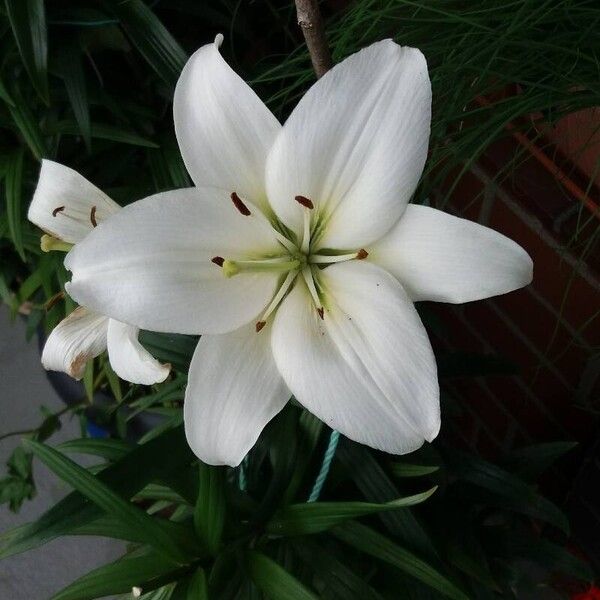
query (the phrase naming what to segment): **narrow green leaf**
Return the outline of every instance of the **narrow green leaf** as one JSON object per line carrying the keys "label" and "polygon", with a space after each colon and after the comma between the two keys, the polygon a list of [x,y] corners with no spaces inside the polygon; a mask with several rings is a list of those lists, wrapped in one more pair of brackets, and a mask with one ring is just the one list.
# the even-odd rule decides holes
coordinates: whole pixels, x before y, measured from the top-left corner
{"label": "narrow green leaf", "polygon": [[209,465],[199,462],[199,491],[194,513],[194,523],[198,535],[212,554],[216,554],[220,544],[225,520],[225,501],[223,473],[223,468]]}
{"label": "narrow green leaf", "polygon": [[5,179],[5,195],[8,226],[11,238],[18,253],[24,262],[26,259],[23,243],[22,199],[23,157],[23,150],[21,147],[11,155],[8,162]]}
{"label": "narrow green leaf", "polygon": [[[368,501],[380,503],[390,501],[403,495],[397,486],[386,474],[369,449],[344,439],[337,449],[337,456]],[[382,513],[380,518],[386,527],[401,540],[403,544],[430,560],[438,560],[438,553],[425,530],[410,510]]]}
{"label": "narrow green leaf", "polygon": [[365,553],[389,564],[414,577],[443,595],[454,600],[469,600],[468,596],[464,593],[445,577],[432,567],[405,549],[397,545],[381,534],[370,528],[356,522],[348,522],[331,530],[334,536],[351,546]]}
{"label": "narrow green leaf", "polygon": [[[96,476],[97,480],[109,486],[125,498],[130,497],[152,480],[169,477],[172,473],[191,463],[195,458],[190,450],[182,426],[167,431],[148,443],[137,447],[116,463],[105,469]],[[73,492],[50,509],[35,521],[10,531],[0,538],[0,559],[37,547],[88,523],[102,515],[101,511],[79,492]]]}
{"label": "narrow green leaf", "polygon": [[174,87],[187,59],[187,55],[178,43],[148,6],[141,0],[130,0],[126,2],[119,0],[105,0],[105,4],[115,14],[134,45],[148,63],[164,81]]}
{"label": "narrow green leaf", "polygon": [[[92,138],[103,139],[125,144],[151,148],[159,148],[158,144],[143,137],[133,132],[126,131],[121,127],[97,123],[91,123],[90,128],[90,134]],[[63,120],[48,126],[49,133],[57,133],[67,135],[81,135],[80,127],[76,122],[69,120]]]}
{"label": "narrow green leaf", "polygon": [[314,543],[305,538],[292,546],[297,555],[324,581],[328,593],[326,597],[330,600],[380,600],[383,598],[361,576],[341,562],[344,558],[343,554],[335,554],[325,551],[319,543]]}
{"label": "narrow green leaf", "polygon": [[184,571],[157,553],[146,550],[132,557],[127,556],[92,571],[81,577],[54,596],[50,600],[89,600],[110,595],[130,593],[134,585],[146,590],[154,589],[176,579]]}
{"label": "narrow green leaf", "polygon": [[124,499],[82,467],[51,447],[29,440],[24,440],[26,445],[46,466],[67,483],[84,495],[101,509],[125,525],[138,530],[144,541],[166,556],[179,563],[185,563],[189,557],[179,538],[161,527],[159,522],[142,511]]}
{"label": "narrow green leaf", "polygon": [[425,492],[381,504],[357,502],[316,502],[291,505],[280,510],[267,525],[266,529],[268,533],[275,535],[291,536],[313,534],[324,531],[349,519],[376,513],[404,508],[418,504],[426,500],[437,490],[436,486]]}
{"label": "narrow green leaf", "polygon": [[5,0],[6,8],[10,23],[23,63],[35,89],[45,103],[49,104],[47,69],[47,35],[44,0]]}
{"label": "narrow green leaf", "polygon": [[75,454],[83,454],[97,456],[110,461],[115,461],[122,458],[136,446],[124,440],[108,438],[103,439],[97,438],[82,438],[67,441],[56,447],[65,452]]}
{"label": "narrow green leaf", "polygon": [[190,579],[187,591],[187,600],[208,600],[209,596],[208,588],[208,584],[205,571],[201,568],[199,568]]}
{"label": "narrow green leaf", "polygon": [[391,467],[393,474],[398,477],[404,478],[417,477],[429,475],[438,471],[440,467],[439,466],[419,465],[404,463],[394,463]]}
{"label": "narrow green leaf", "polygon": [[272,600],[317,600],[317,596],[311,592],[291,574],[270,558],[263,554],[256,551],[252,551],[247,554],[248,569],[251,577],[255,584],[266,596]]}

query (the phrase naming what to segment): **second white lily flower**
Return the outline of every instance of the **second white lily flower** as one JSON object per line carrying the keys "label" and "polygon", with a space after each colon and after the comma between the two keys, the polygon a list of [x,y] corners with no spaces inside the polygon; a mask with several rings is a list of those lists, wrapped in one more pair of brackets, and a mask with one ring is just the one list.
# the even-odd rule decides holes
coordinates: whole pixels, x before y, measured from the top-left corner
{"label": "second white lily flower", "polygon": [[349,438],[391,453],[408,453],[437,435],[440,425],[439,390],[434,356],[426,332],[412,303],[417,300],[464,302],[511,291],[531,281],[532,263],[526,252],[511,240],[487,228],[426,207],[408,205],[426,161],[430,123],[431,93],[426,62],[420,51],[385,40],[355,54],[333,68],[308,91],[283,127],[255,94],[226,64],[218,52],[219,39],[195,53],[184,69],[177,86],[174,103],[175,128],[181,151],[196,188],[163,193],[134,203],[101,224],[70,252],[65,263],[74,275],[67,291],[83,305],[135,326],[158,331],[203,334],[191,363],[184,412],[188,441],[198,456],[207,463],[237,465],[254,443],[266,423],[285,405],[291,394],[310,411]]}

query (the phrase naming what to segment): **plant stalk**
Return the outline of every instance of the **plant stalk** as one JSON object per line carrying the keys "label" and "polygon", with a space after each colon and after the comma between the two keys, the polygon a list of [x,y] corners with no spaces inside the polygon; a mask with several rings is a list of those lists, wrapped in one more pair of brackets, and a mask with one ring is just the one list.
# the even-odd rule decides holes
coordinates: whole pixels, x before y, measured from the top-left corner
{"label": "plant stalk", "polygon": [[295,0],[298,24],[302,30],[316,76],[319,78],[332,67],[332,60],[330,51],[325,34],[322,16],[319,9],[317,0]]}

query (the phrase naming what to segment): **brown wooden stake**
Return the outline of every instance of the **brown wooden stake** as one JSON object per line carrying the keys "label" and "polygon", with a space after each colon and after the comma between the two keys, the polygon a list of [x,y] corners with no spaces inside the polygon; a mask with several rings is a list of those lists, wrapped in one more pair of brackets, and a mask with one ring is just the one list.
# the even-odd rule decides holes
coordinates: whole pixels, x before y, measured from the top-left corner
{"label": "brown wooden stake", "polygon": [[321,14],[319,9],[317,0],[295,0],[297,15],[297,21],[302,30],[316,76],[319,78],[332,67],[332,58],[326,38]]}

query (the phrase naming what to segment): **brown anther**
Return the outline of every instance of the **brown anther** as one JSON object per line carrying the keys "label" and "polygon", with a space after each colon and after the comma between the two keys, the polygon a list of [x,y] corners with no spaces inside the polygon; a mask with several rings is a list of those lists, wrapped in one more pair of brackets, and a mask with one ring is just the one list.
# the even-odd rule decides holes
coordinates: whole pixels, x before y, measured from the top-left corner
{"label": "brown anther", "polygon": [[323,321],[324,319],[324,311],[323,307],[319,307],[316,309],[319,316]]}
{"label": "brown anther", "polygon": [[231,192],[231,199],[233,203],[240,213],[245,216],[250,216],[251,212],[248,208],[239,197],[236,192]]}
{"label": "brown anther", "polygon": [[357,252],[356,259],[361,260],[362,260],[368,257],[369,253],[364,249],[361,249]]}
{"label": "brown anther", "polygon": [[91,208],[90,215],[90,220],[94,228],[95,227],[97,226],[96,215],[96,206],[94,206]]}
{"label": "brown anther", "polygon": [[45,303],[44,308],[47,312],[61,300],[65,298],[65,294],[62,290],[54,295]]}
{"label": "brown anther", "polygon": [[65,208],[65,206],[58,206],[60,207],[56,207],[52,212],[52,216],[55,217],[56,217],[58,213],[62,212]]}
{"label": "brown anther", "polygon": [[266,321],[258,321],[255,326],[255,329],[257,333],[261,331],[265,326],[266,325]]}
{"label": "brown anther", "polygon": [[211,259],[211,262],[215,264],[220,267],[222,267],[224,263],[224,258],[219,256],[216,256]]}
{"label": "brown anther", "polygon": [[313,202],[309,199],[301,195],[298,195],[294,197],[296,201],[307,208],[311,209],[315,208]]}

